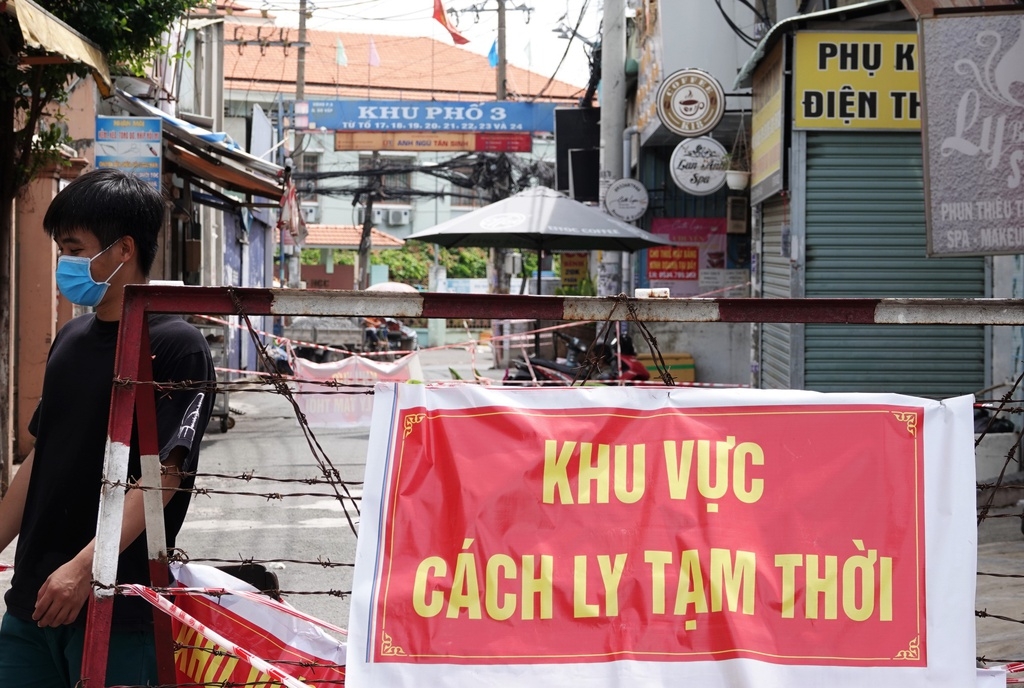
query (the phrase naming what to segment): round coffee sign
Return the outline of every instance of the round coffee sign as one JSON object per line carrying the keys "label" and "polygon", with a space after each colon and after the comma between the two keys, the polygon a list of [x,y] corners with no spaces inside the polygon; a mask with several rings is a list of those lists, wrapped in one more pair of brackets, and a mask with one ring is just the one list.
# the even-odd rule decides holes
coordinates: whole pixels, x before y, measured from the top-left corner
{"label": "round coffee sign", "polygon": [[666,127],[675,133],[685,137],[697,137],[707,133],[714,129],[723,118],[725,107],[725,98],[723,90],[718,81],[708,73],[698,69],[686,69],[675,72],[667,77],[659,89],[657,99],[657,110],[659,118]]}
{"label": "round coffee sign", "polygon": [[707,195],[719,190],[725,184],[726,166],[725,162],[726,150],[719,142],[709,137],[699,137],[685,140],[676,147],[670,159],[670,171],[673,179],[678,187],[692,195]]}
{"label": "round coffee sign", "polygon": [[605,198],[605,207],[608,213],[617,219],[627,222],[632,222],[642,217],[648,208],[649,198],[647,189],[639,180],[624,178],[614,182],[609,186]]}

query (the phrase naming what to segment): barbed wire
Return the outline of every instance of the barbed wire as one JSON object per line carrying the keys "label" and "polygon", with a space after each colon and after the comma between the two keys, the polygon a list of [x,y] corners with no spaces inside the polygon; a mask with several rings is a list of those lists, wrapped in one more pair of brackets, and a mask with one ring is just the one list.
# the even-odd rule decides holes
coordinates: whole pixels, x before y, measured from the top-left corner
{"label": "barbed wire", "polygon": [[[241,474],[206,473],[202,472],[182,473],[183,477],[194,476],[195,478],[234,479],[240,480],[244,482],[261,481],[289,484],[291,483],[312,485],[319,484],[331,484],[330,480],[318,478],[279,478],[268,476],[256,475],[254,471],[248,471]],[[342,481],[351,486],[361,486],[363,481]]]}
{"label": "barbed wire", "polygon": [[[116,385],[147,384],[162,392],[186,389],[279,394],[289,401],[321,475],[301,478],[279,478],[246,471],[239,474],[197,472],[189,474],[197,479],[230,480],[252,483],[290,484],[327,487],[324,492],[301,491],[294,492],[217,489],[199,486],[190,489],[161,487],[148,488],[120,481],[103,484],[128,489],[149,489],[193,492],[207,496],[220,495],[263,498],[268,501],[280,501],[285,499],[333,496],[340,502],[353,535],[358,533],[346,503],[359,513],[361,497],[353,494],[350,488],[362,488],[363,482],[344,481],[308,424],[295,397],[304,394],[366,395],[375,393],[372,383],[301,379],[279,373],[258,337],[236,294],[231,296],[267,372],[260,373],[257,380],[161,383],[117,379]],[[979,527],[985,520],[1005,518],[1024,520],[1019,506],[1014,513],[994,513],[996,496],[1024,486],[1007,481],[1009,469],[1019,450],[1018,441],[1015,434],[997,478],[976,482],[977,491],[991,491],[979,497],[977,520]],[[199,563],[244,565],[289,564],[327,568],[354,568],[354,563],[336,562],[321,558],[315,560],[246,558],[240,554],[237,559],[217,558],[191,559],[180,550],[169,556],[171,561],[191,561]],[[985,401],[974,406],[992,412],[986,426],[977,434],[976,447],[989,434],[997,418],[1003,415],[1024,413],[1020,399],[1015,399],[1024,378],[1023,372],[998,402]],[[664,384],[674,384],[654,337],[639,318],[634,304],[620,294],[628,314],[628,320],[634,324],[649,346]],[[351,597],[352,590],[274,590],[259,590],[267,595]],[[164,688],[185,688],[207,686],[222,688],[278,684],[265,681],[238,682],[216,681],[167,684]],[[975,617],[1024,626],[1024,619],[990,612],[985,608],[975,610]],[[175,644],[175,650],[205,651],[217,656],[238,657],[222,650],[201,646]],[[997,579],[1024,579],[1024,574],[978,571],[976,576]],[[267,660],[274,664],[342,668],[338,665],[282,660]],[[983,655],[976,658],[979,663],[1010,663],[1022,660],[989,658]],[[174,588],[153,588],[162,595],[183,594]],[[316,388],[309,390],[294,389],[295,381]],[[343,680],[317,680],[318,684],[344,684]]]}
{"label": "barbed wire", "polygon": [[315,434],[309,426],[306,418],[287,383],[277,371],[276,365],[273,364],[235,290],[229,288],[229,293],[238,315],[244,321],[252,342],[265,369],[272,371],[270,379],[275,387],[288,401],[292,407],[311,452],[324,477],[329,481],[334,490],[336,496],[343,506],[342,510],[353,534],[358,536],[358,530],[348,510],[344,506],[344,500],[348,499],[352,504],[354,509],[359,513],[359,504],[353,497],[347,486],[341,482],[340,472],[335,468],[330,458],[317,439]]}
{"label": "barbed wire", "polygon": [[[975,447],[978,447],[990,430],[1001,412],[1009,403],[1024,379],[1024,371],[1016,379],[1012,385],[1002,397],[1000,402],[985,427],[975,440]],[[996,490],[991,490],[978,514],[977,522],[979,526],[988,516],[996,497]],[[1000,486],[1003,482],[1006,470],[1018,449],[1016,444],[1006,453],[1006,458],[995,483],[996,487]]]}
{"label": "barbed wire", "polygon": [[[221,490],[212,488],[198,487],[187,488],[167,486],[144,486],[139,483],[119,480],[113,481],[103,479],[100,485],[131,490],[169,492],[185,492],[200,496],[221,495],[236,496],[259,497],[269,501],[306,497],[326,497],[335,496],[342,503],[344,512],[344,504],[348,502],[357,505],[362,499],[361,497],[333,494],[329,492],[297,492],[293,493],[277,492],[258,492],[227,490]],[[334,481],[323,483],[336,487],[349,485],[343,481]]]}
{"label": "barbed wire", "polygon": [[[274,588],[261,589],[256,588],[256,592],[269,597],[280,596],[323,596],[339,598],[351,597],[352,591],[334,589],[309,591],[287,590],[281,590]],[[209,589],[199,593],[184,591],[182,589],[171,586],[169,587],[150,587],[151,590],[161,595],[169,596],[199,594],[212,597],[219,597],[232,594],[231,591],[216,589]],[[94,589],[112,591],[117,595],[128,597],[135,597],[134,593],[130,591],[130,586],[117,584],[109,585],[94,580],[90,583]]]}
{"label": "barbed wire", "polygon": [[[307,560],[295,559],[267,559],[245,558],[240,556],[240,559],[212,558],[197,558],[184,560],[193,563],[222,564],[245,566],[284,564],[309,565],[324,568],[354,568],[355,564],[346,562],[333,562],[328,559]],[[170,559],[175,562],[180,560]]]}

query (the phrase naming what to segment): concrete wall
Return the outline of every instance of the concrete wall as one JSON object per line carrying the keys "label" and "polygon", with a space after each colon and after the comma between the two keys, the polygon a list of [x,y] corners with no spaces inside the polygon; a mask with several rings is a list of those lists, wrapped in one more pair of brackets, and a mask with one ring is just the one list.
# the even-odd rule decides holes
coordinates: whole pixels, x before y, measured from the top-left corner
{"label": "concrete wall", "polygon": [[[648,328],[654,336],[662,355],[673,353],[690,353],[694,358],[696,382],[728,384],[749,384],[751,359],[751,325],[746,323],[709,323],[705,324],[649,323]],[[632,338],[638,354],[650,353],[650,349],[638,331],[632,327]]]}
{"label": "concrete wall", "polygon": [[67,178],[74,178],[85,168],[86,160],[76,159],[70,168],[51,167],[39,175],[17,199],[15,219],[15,306],[12,314],[14,357],[12,369],[15,387],[13,411],[15,455],[20,461],[34,447],[34,439],[28,431],[28,425],[41,396],[44,373],[49,350],[58,329],[72,317],[72,304],[58,295],[54,274],[58,254],[56,245],[42,229],[42,221],[50,202],[59,190],[62,174]]}
{"label": "concrete wall", "polygon": [[[661,2],[659,6],[663,56],[662,73],[666,75],[678,70],[688,68],[699,68],[712,74],[722,85],[725,91],[731,91],[733,81],[752,50],[735,35],[721,14],[716,3],[710,0],[705,2]],[[751,33],[755,15],[738,0],[722,0],[721,6],[737,25]],[[728,101],[728,109],[749,105],[749,98]]]}

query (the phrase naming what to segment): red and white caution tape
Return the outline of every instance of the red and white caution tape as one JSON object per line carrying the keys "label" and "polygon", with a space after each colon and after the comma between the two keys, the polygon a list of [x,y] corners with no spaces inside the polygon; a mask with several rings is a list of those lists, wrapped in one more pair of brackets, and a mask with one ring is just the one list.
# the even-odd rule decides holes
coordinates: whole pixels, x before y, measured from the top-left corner
{"label": "red and white caution tape", "polygon": [[[994,670],[1002,670],[1009,674],[1024,672],[1024,662],[1015,662],[1004,665],[987,667]],[[1006,685],[1013,685],[1024,684],[1024,678],[1011,676],[1006,676]]]}
{"label": "red and white caution tape", "polygon": [[137,584],[128,584],[122,588],[140,596],[151,604],[202,635],[225,651],[235,655],[249,663],[253,668],[262,672],[279,681],[289,688],[308,688],[307,684],[294,677],[280,668],[257,656],[227,639],[200,622],[180,608],[151,589]]}
{"label": "red and white caution tape", "polygon": [[[326,621],[314,617],[265,595],[250,591],[219,588],[201,588],[175,587],[168,591],[177,595],[219,597],[225,595],[233,595],[264,606],[346,636],[348,635],[348,630]],[[124,591],[134,593],[133,589]],[[128,588],[134,586],[124,586]]]}

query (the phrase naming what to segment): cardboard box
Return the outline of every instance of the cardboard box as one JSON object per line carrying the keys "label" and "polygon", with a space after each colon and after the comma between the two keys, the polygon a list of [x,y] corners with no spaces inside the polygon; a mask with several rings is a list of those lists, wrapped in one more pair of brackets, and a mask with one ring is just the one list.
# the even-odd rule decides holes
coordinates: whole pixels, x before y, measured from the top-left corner
{"label": "cardboard box", "polygon": [[[669,374],[678,382],[695,382],[695,364],[693,356],[688,352],[661,354]],[[652,380],[660,380],[660,375],[652,354],[641,354],[637,357],[649,372]]]}

